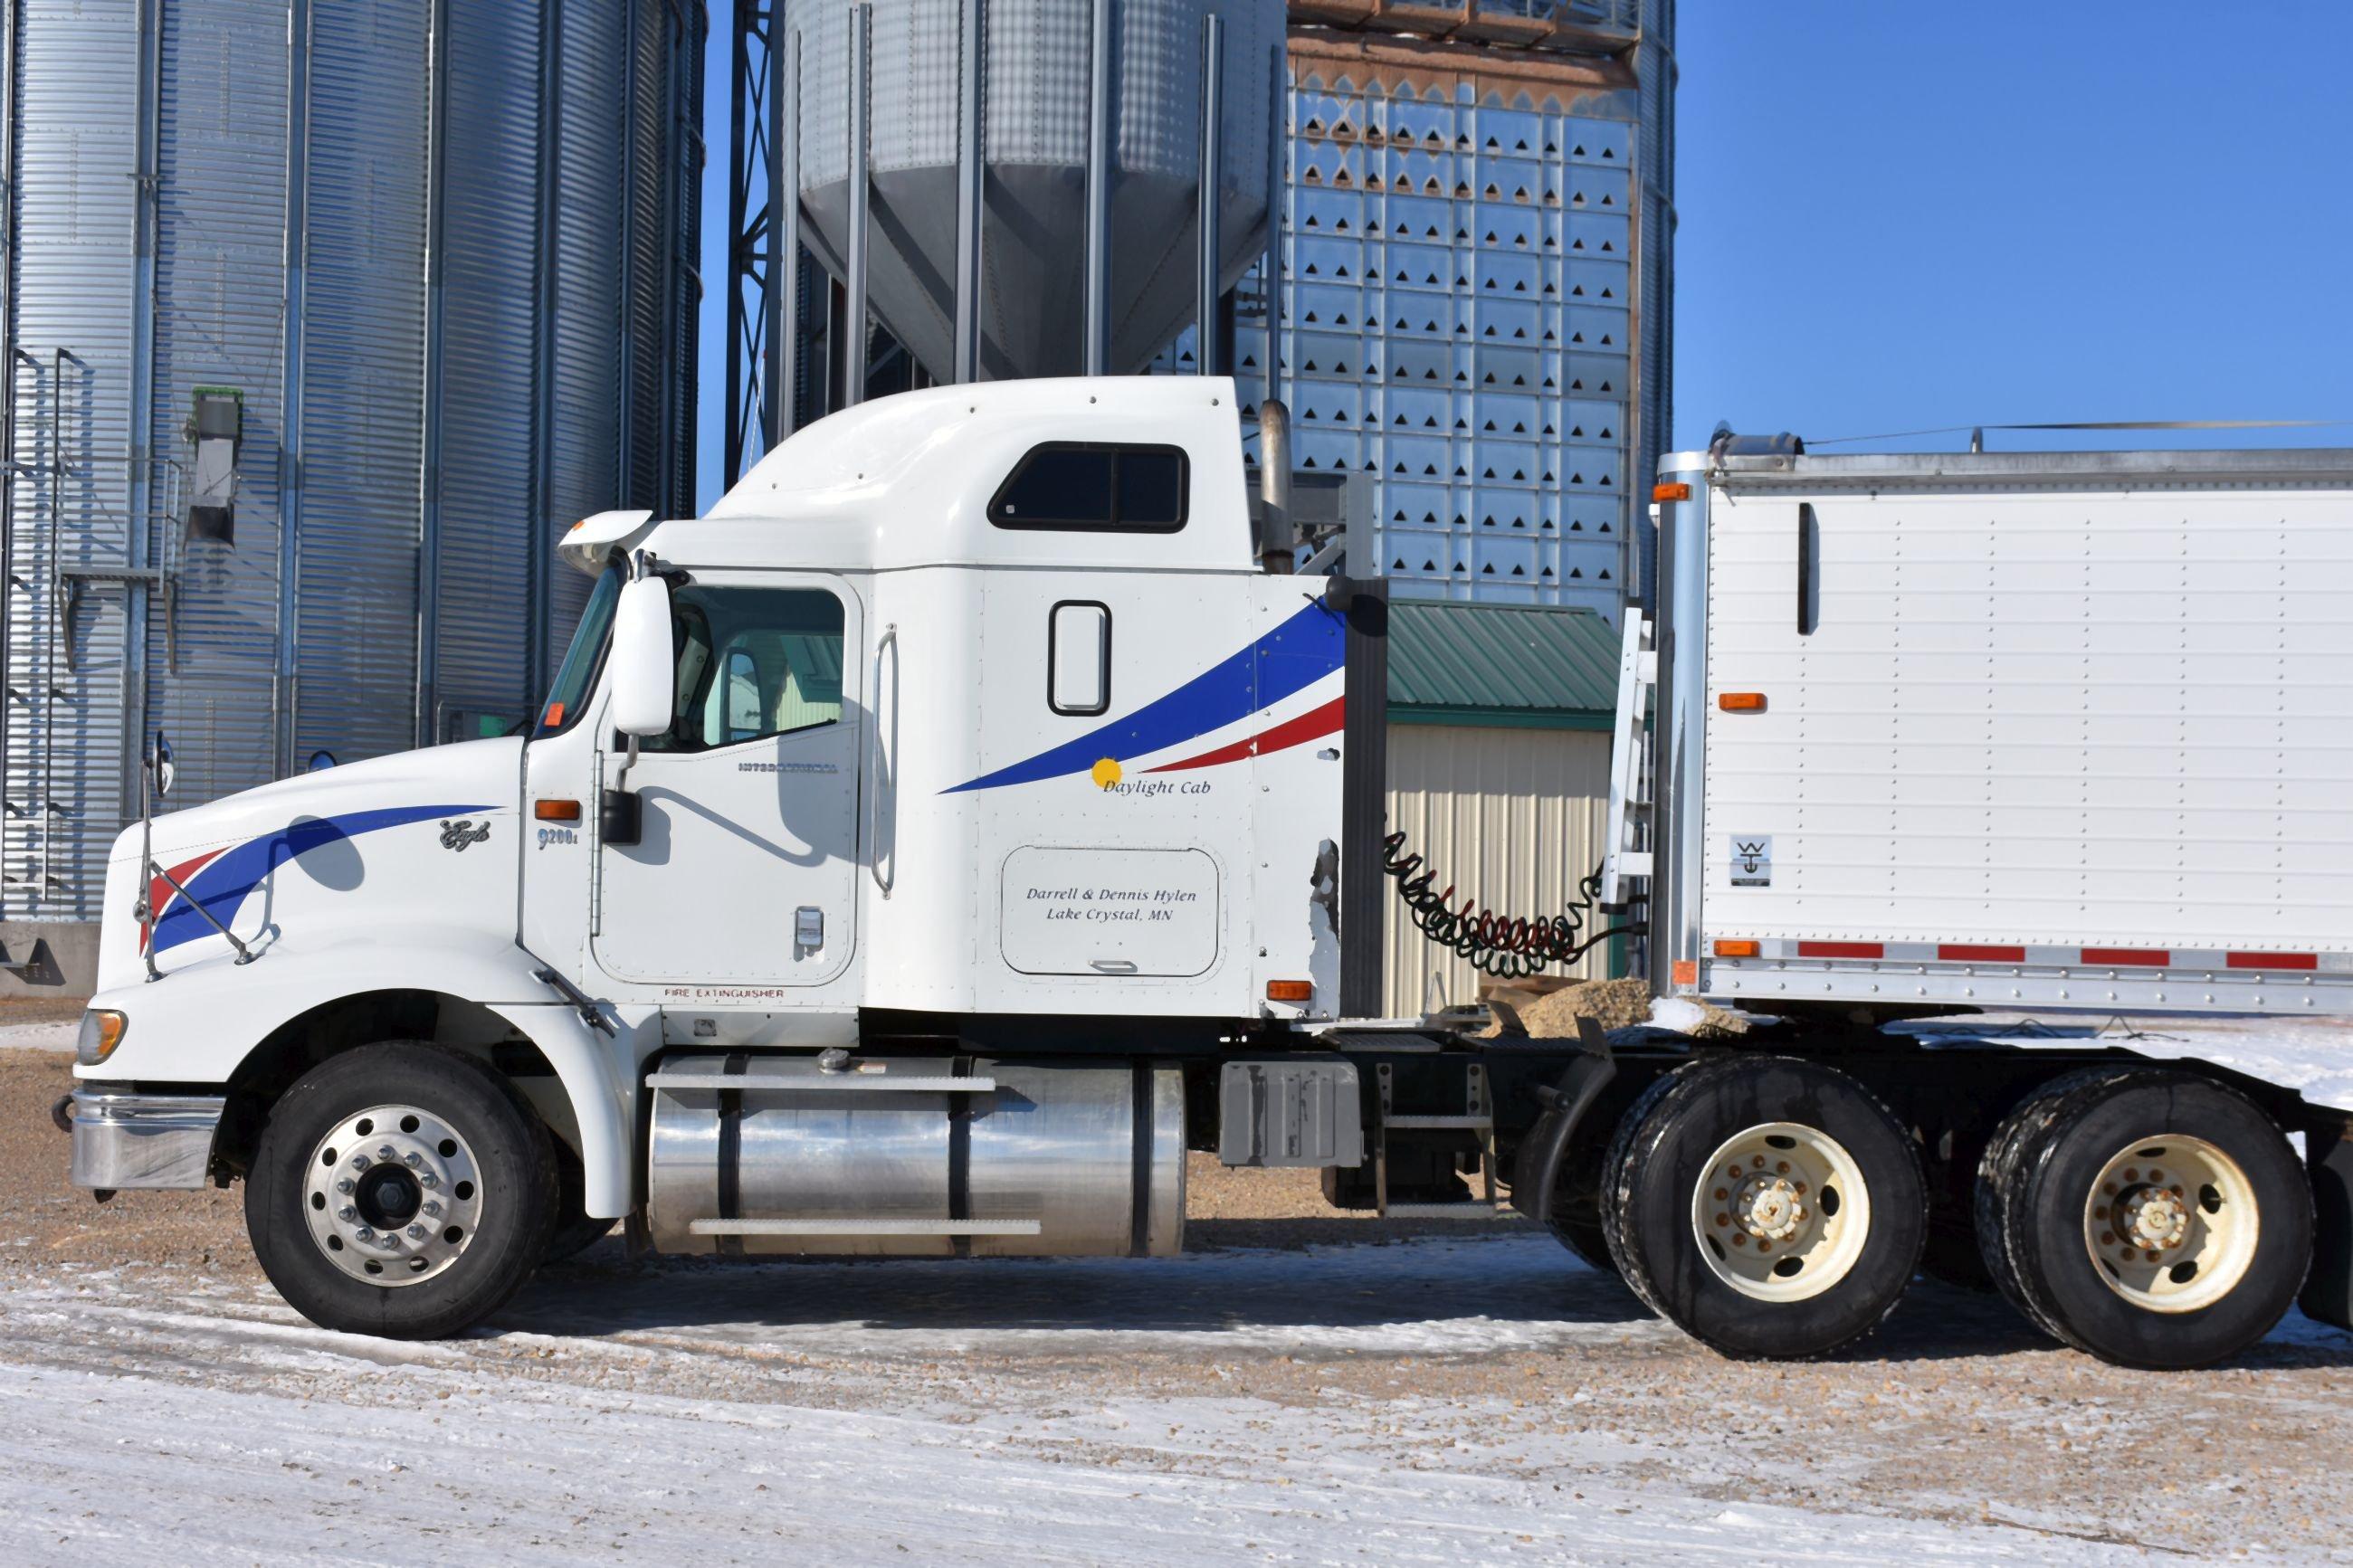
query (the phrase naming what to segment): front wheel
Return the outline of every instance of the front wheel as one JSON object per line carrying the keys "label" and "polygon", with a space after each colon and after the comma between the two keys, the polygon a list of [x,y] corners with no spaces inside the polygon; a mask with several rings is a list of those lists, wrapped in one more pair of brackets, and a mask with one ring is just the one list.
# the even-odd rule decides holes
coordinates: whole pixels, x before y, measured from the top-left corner
{"label": "front wheel", "polygon": [[619,1223],[617,1219],[589,1216],[585,1212],[585,1173],[580,1157],[560,1140],[551,1136],[551,1144],[557,1165],[558,1191],[555,1219],[541,1262],[554,1263],[573,1258],[607,1236]]}
{"label": "front wheel", "polygon": [[301,1080],[273,1105],[248,1180],[245,1207],[249,1237],[265,1273],[290,1306],[324,1329],[403,1339],[440,1338],[460,1333],[494,1311],[523,1282],[544,1253],[555,1213],[556,1183],[550,1134],[508,1081],[477,1060],[434,1046],[406,1042],[367,1046],[333,1058]]}
{"label": "front wheel", "polygon": [[1856,1081],[1831,1069],[1793,1058],[1731,1057],[1684,1068],[1653,1085],[1621,1121],[1604,1166],[1603,1216],[1608,1243],[1623,1278],[1646,1303],[1706,1344],[1736,1357],[1799,1358],[1826,1354],[1870,1332],[1894,1308],[1915,1272],[1926,1230],[1926,1192],[1913,1142],[1887,1110]]}

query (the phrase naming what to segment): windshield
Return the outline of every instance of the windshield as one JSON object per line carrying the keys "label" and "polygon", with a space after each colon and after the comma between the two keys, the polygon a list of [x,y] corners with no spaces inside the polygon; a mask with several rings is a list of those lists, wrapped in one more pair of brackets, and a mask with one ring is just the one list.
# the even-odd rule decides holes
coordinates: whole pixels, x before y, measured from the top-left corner
{"label": "windshield", "polygon": [[591,694],[603,659],[622,585],[620,567],[609,564],[596,581],[533,731],[534,739],[560,733],[576,721]]}

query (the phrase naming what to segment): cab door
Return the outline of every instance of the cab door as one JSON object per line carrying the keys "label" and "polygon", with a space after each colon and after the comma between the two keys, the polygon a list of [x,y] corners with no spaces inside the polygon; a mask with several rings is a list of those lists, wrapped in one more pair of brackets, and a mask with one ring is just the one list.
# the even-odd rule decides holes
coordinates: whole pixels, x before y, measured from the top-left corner
{"label": "cab door", "polygon": [[676,713],[669,732],[642,738],[634,767],[610,733],[598,763],[603,788],[625,787],[641,800],[642,828],[637,844],[599,844],[591,951],[606,973],[631,982],[694,986],[818,986],[843,973],[854,950],[860,815],[859,598],[843,579],[805,573],[698,573],[671,590],[673,647],[677,656]]}

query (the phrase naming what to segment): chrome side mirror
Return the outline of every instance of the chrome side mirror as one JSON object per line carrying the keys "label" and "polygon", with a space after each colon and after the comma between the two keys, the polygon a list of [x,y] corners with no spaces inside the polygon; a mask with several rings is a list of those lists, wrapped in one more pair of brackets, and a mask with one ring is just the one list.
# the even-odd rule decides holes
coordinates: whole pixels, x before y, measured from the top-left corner
{"label": "chrome side mirror", "polygon": [[168,797],[173,789],[176,774],[174,754],[166,736],[159,730],[151,747],[148,762],[153,776],[154,795],[159,798]]}

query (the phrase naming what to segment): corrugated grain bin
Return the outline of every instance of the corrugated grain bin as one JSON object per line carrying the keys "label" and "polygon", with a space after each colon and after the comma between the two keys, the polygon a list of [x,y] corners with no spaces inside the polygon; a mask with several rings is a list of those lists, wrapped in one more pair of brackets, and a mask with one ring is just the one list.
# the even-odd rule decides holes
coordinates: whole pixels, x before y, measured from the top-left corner
{"label": "corrugated grain bin", "polygon": [[[1201,142],[1204,16],[1222,18],[1219,229],[1222,288],[1231,288],[1264,251],[1273,76],[1283,47],[1283,13],[1276,0],[1126,0],[1113,10],[1109,369],[1137,371],[1193,320],[1196,309],[1195,227]],[[849,28],[854,8],[871,17],[870,301],[875,319],[937,377],[952,374],[960,72],[959,0],[878,0],[856,9],[840,0],[785,0],[785,24],[803,36],[799,110],[803,239],[837,277],[845,271],[851,153]],[[1078,374],[1082,370],[1092,0],[991,0],[986,8],[981,372],[986,379]]]}
{"label": "corrugated grain bin", "polygon": [[341,762],[506,728],[526,717],[579,590],[548,563],[554,534],[602,507],[690,508],[702,6],[638,0],[562,7],[549,0],[24,0],[7,9],[5,377],[7,571],[0,917],[50,922],[94,919],[104,849],[136,804],[139,737],[165,729],[180,754],[179,805],[299,772],[321,751]]}

